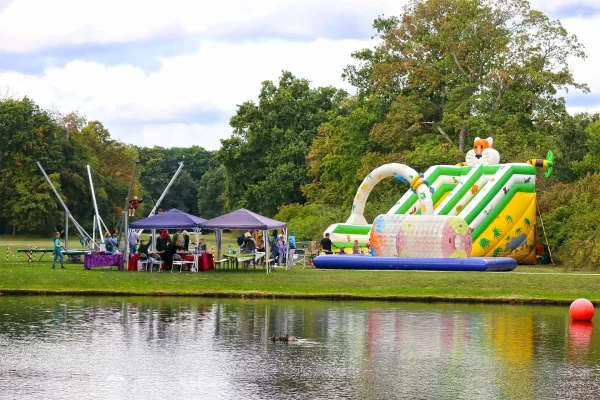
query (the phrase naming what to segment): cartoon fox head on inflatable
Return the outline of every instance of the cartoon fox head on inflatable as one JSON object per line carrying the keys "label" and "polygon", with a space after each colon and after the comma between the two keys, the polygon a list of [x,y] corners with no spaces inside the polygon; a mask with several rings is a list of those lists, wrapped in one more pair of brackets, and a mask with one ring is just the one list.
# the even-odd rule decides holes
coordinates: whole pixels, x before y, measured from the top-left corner
{"label": "cartoon fox head on inflatable", "polygon": [[467,152],[466,157],[466,164],[470,166],[481,164],[482,165],[492,165],[499,164],[500,160],[500,156],[497,150],[493,149],[493,140],[490,136],[486,139],[482,139],[477,136],[474,141],[474,148]]}

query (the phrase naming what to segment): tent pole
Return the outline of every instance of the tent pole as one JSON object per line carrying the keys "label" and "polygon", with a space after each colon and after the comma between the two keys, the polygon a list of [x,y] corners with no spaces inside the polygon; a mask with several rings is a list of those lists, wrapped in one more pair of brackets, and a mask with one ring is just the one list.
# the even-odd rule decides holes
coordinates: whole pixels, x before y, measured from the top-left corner
{"label": "tent pole", "polygon": [[218,229],[220,230],[215,230],[219,232],[218,233],[219,237],[218,236],[217,251],[218,258],[220,261],[221,257],[221,253],[222,235],[222,230]]}
{"label": "tent pole", "polygon": [[285,243],[285,270],[287,270],[289,254],[288,242],[287,237],[287,227],[285,228],[283,228],[283,235]]}
{"label": "tent pole", "polygon": [[269,260],[270,256],[269,247],[269,241],[268,230],[264,231],[263,232],[263,239],[265,243],[265,270],[268,275],[269,272]]}

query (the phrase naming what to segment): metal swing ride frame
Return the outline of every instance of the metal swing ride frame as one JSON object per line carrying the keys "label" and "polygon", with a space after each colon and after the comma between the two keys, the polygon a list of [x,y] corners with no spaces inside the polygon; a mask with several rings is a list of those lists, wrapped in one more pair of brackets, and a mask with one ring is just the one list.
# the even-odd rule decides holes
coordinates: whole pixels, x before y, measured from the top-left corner
{"label": "metal swing ride frame", "polygon": [[[72,222],[81,237],[91,237],[81,226],[74,218],[62,199],[57,190],[49,178],[39,161],[36,164],[40,170],[56,196],[56,197],[63,208],[65,213],[65,250],[69,248],[68,242],[69,224],[69,220]],[[92,239],[93,246],[98,246],[96,242]]]}
{"label": "metal swing ride frame", "polygon": [[[123,213],[123,222],[121,226],[125,228],[119,232],[119,242],[123,231],[128,232],[125,236],[125,247],[124,252],[127,259],[129,255],[129,234],[128,209],[129,199],[131,198],[137,165],[140,161],[136,161],[136,165],[133,173]],[[184,167],[184,163],[180,162],[178,168],[149,214],[148,218],[154,215],[160,204],[179,175]],[[152,248],[154,248],[154,242],[155,230],[152,230]],[[138,235],[142,233],[144,229],[140,229],[136,231]]]}

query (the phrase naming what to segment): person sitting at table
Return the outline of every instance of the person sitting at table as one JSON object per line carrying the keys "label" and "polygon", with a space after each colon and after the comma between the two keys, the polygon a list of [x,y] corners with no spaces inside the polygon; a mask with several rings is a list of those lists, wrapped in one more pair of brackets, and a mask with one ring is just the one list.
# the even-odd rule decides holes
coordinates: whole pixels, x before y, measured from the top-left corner
{"label": "person sitting at table", "polygon": [[117,251],[116,250],[114,247],[114,243],[111,236],[109,232],[106,232],[104,241],[105,251],[106,254],[112,254]]}
{"label": "person sitting at table", "polygon": [[199,239],[198,251],[206,251],[206,245],[203,237]]}
{"label": "person sitting at table", "polygon": [[188,232],[185,230],[183,231],[184,241],[184,245],[183,250],[186,252],[190,251],[189,250],[190,237]]}
{"label": "person sitting at table", "polygon": [[148,253],[149,249],[149,242],[147,245],[145,240],[141,240],[138,249],[138,253],[140,257],[140,260],[144,259],[148,261],[150,270],[152,269],[152,264],[153,260],[149,255]]}
{"label": "person sitting at table", "polygon": [[259,252],[265,252],[265,244],[264,240],[262,236],[259,236],[259,237],[256,244],[257,250]]}
{"label": "person sitting at table", "polygon": [[170,267],[172,263],[173,259],[173,257],[176,253],[176,248],[169,239],[166,243],[164,250],[161,256],[162,259],[166,267]]}
{"label": "person sitting at table", "polygon": [[[250,233],[250,236],[247,236],[242,251],[244,253],[251,254],[255,253],[256,249],[256,242],[253,236]],[[244,263],[243,267],[247,268],[249,265],[249,260],[248,262],[244,262]],[[256,262],[254,258],[253,262],[256,266]]]}
{"label": "person sitting at table", "polygon": [[165,250],[167,241],[171,243],[171,239],[166,228],[161,231],[160,237],[157,240],[156,247],[157,251],[163,251]]}
{"label": "person sitting at table", "polygon": [[143,254],[147,257],[149,257],[148,250],[149,252],[149,242],[147,245],[145,240],[141,240],[139,246],[137,250],[140,255]]}
{"label": "person sitting at table", "polygon": [[110,238],[113,244],[113,254],[115,254],[119,253],[118,246],[118,231],[117,229],[114,233],[113,231],[112,237]]}

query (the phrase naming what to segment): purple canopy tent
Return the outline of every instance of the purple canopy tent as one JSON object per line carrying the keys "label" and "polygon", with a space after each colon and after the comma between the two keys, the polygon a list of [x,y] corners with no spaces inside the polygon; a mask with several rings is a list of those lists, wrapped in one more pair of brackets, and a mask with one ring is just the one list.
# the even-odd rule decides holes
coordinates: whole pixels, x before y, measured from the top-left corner
{"label": "purple canopy tent", "polygon": [[181,211],[176,209],[171,209],[159,214],[158,214],[130,223],[128,228],[132,229],[190,229],[197,228],[198,224],[208,221],[207,220]]}
{"label": "purple canopy tent", "polygon": [[[154,246],[154,238],[156,229],[193,229],[196,236],[196,243],[198,243],[198,225],[208,220],[181,211],[176,209],[171,209],[159,214],[158,214],[133,222],[129,224],[129,230],[138,229],[152,231],[152,246]],[[126,249],[128,249],[128,244],[129,233],[126,238]]]}
{"label": "purple canopy tent", "polygon": [[[248,229],[255,230],[263,230],[263,238],[268,239],[268,230],[281,228],[285,229],[286,235],[286,247],[288,246],[287,241],[287,224],[273,219],[268,218],[242,208],[232,212],[198,224],[198,227],[204,229],[214,229],[216,234],[218,257],[220,260],[221,250],[221,240],[222,230],[227,229],[233,230],[237,229],[244,230]],[[269,255],[269,245],[268,240],[265,240],[265,247],[266,271],[269,272],[268,253]]]}

